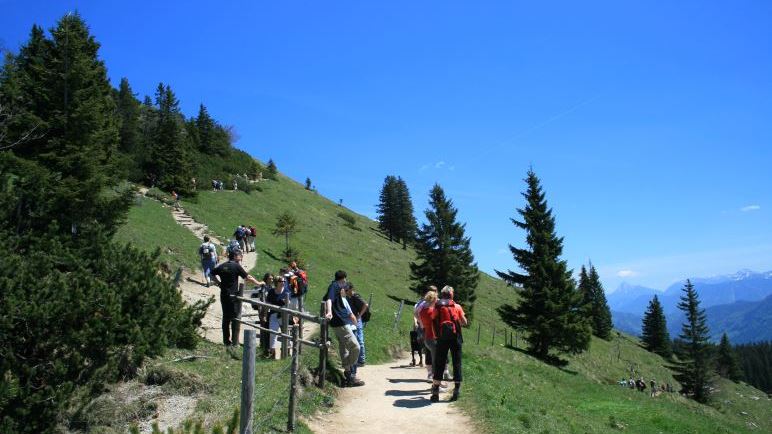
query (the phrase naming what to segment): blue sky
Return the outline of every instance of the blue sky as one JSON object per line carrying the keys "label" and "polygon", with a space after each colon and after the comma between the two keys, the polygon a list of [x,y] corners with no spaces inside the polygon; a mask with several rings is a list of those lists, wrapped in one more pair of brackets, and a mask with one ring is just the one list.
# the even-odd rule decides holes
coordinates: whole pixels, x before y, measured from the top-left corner
{"label": "blue sky", "polygon": [[543,182],[565,243],[564,255],[573,269],[592,259],[609,291],[624,281],[662,288],[678,279],[734,272],[741,268],[772,271],[772,2],[384,2],[216,2],[0,1],[0,39],[7,49],[17,50],[34,22],[50,28],[68,10],[79,10],[97,37],[114,85],[125,75],[139,94],[151,94],[159,80],[170,84],[191,116],[202,101],[220,122],[235,125],[242,139],[237,145],[264,161],[272,157],[283,172],[302,182],[308,175],[321,193],[371,217],[385,175],[401,175],[410,186],[417,211],[424,211],[430,187],[438,181],[458,207],[483,271],[515,267],[506,244],[522,245],[525,236],[508,221],[522,203],[525,173],[531,165]]}

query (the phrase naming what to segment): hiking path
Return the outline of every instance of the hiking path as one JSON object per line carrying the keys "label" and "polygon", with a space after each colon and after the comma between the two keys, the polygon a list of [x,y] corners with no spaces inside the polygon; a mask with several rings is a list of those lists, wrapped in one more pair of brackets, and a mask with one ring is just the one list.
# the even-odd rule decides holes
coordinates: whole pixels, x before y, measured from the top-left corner
{"label": "hiking path", "polygon": [[461,434],[478,431],[473,421],[458,408],[457,403],[448,402],[452,389],[452,384],[448,390],[440,395],[440,403],[430,403],[430,385],[426,380],[426,368],[410,366],[410,357],[403,357],[394,361],[378,365],[366,365],[358,370],[357,376],[367,384],[361,387],[341,389],[334,408],[330,413],[318,413],[304,422],[317,434],[359,433],[376,434],[423,433]]}

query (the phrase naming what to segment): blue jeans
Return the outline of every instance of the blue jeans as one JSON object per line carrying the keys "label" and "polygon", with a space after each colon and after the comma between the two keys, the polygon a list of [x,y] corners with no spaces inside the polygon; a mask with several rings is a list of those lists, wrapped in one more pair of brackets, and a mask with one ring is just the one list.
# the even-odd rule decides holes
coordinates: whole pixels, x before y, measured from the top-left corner
{"label": "blue jeans", "polygon": [[363,323],[360,317],[357,323],[356,337],[360,346],[360,351],[357,363],[360,364],[365,364],[365,353],[364,330]]}
{"label": "blue jeans", "polygon": [[212,270],[215,266],[216,264],[214,260],[210,259],[206,260],[202,260],[202,262],[201,263],[204,275],[204,278],[207,283],[210,281],[210,275]]}

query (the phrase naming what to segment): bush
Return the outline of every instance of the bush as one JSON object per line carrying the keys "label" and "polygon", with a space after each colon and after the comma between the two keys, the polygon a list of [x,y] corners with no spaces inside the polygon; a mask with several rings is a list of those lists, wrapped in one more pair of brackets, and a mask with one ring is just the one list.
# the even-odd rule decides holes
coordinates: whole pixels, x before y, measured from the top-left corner
{"label": "bush", "polygon": [[342,211],[337,213],[338,217],[342,219],[347,227],[348,227],[355,230],[362,230],[356,226],[356,220],[354,216],[348,213]]}

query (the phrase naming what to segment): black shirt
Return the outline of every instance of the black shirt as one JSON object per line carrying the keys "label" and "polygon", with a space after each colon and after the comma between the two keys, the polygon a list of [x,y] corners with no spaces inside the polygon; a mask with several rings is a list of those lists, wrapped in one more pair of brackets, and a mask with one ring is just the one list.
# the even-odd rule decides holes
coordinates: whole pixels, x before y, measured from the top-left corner
{"label": "black shirt", "polygon": [[247,279],[248,274],[239,263],[233,261],[229,261],[219,265],[213,270],[211,271],[211,275],[218,276],[220,280],[221,296],[228,295],[241,295],[243,294],[239,291],[238,278]]}
{"label": "black shirt", "polygon": [[347,297],[350,306],[355,316],[359,317],[360,312],[366,303],[359,293],[354,293],[351,297]]}

